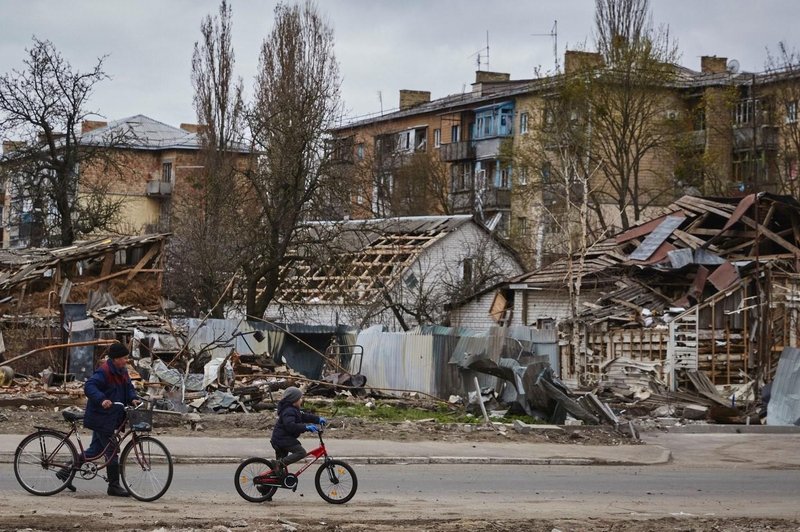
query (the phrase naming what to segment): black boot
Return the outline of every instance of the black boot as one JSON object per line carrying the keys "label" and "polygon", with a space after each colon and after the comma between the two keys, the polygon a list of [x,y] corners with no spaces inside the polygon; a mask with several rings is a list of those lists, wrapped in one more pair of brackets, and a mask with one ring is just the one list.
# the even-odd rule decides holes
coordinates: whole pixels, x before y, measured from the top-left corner
{"label": "black boot", "polygon": [[[71,470],[74,462],[70,461],[67,464],[56,472],[56,476],[60,481],[65,481],[69,478]],[[71,481],[66,485],[66,488],[73,492],[77,491]]]}
{"label": "black boot", "polygon": [[108,484],[107,494],[111,496],[128,497],[129,495],[128,491],[119,483],[119,463],[111,463],[107,465],[108,480]]}

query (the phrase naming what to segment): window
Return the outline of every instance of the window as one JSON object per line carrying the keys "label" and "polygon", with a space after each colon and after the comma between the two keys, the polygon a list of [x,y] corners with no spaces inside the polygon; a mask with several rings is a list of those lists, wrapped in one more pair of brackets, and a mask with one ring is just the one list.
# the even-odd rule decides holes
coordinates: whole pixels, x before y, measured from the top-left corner
{"label": "window", "polygon": [[462,262],[462,278],[465,283],[471,283],[473,276],[473,258],[465,258]]}
{"label": "window", "polygon": [[500,179],[498,184],[498,188],[506,189],[510,188],[511,178],[511,166],[507,166],[500,169]]}
{"label": "window", "polygon": [[362,142],[363,143],[358,143],[356,146],[356,157],[359,161],[364,159],[364,143]]}
{"label": "window", "polygon": [[528,131],[528,112],[524,112],[520,114],[520,125],[519,130],[520,134],[526,134]]}
{"label": "window", "polygon": [[542,163],[541,172],[542,184],[546,184],[550,183],[551,177],[551,166],[549,162]]}
{"label": "window", "polygon": [[798,117],[798,104],[797,99],[793,101],[787,102],[786,107],[786,113],[785,122],[788,124],[793,124],[797,123]]}
{"label": "window", "polygon": [[172,182],[172,177],[173,163],[171,162],[162,162],[162,170],[161,181],[166,182]]}
{"label": "window", "polygon": [[460,125],[454,125],[452,126],[451,127],[451,142],[458,142],[461,140],[460,137]]}
{"label": "window", "polygon": [[434,129],[434,147],[438,148],[439,147],[441,146],[441,130],[437,128],[438,129]]}
{"label": "window", "polygon": [[702,131],[706,129],[706,123],[705,110],[701,108],[695,110],[693,117],[693,129],[696,131]]}
{"label": "window", "polygon": [[761,106],[760,100],[745,99],[747,100],[741,100],[736,104],[735,111],[735,125],[747,125],[751,124],[760,110]]}
{"label": "window", "polygon": [[528,184],[528,168],[526,167],[522,167],[521,169],[520,167],[519,178],[519,183],[522,187]]}
{"label": "window", "polygon": [[526,217],[517,217],[517,228],[518,236],[523,237],[527,236],[528,229],[527,224],[528,221]]}

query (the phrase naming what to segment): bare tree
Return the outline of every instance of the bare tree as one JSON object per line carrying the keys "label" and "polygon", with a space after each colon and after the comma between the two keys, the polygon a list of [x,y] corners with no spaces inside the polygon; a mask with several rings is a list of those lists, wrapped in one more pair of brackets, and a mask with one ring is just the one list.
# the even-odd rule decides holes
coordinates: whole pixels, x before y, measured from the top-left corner
{"label": "bare tree", "polygon": [[326,134],[332,127],[339,112],[340,75],[333,49],[334,41],[333,31],[320,14],[315,4],[307,2],[300,6],[278,5],[275,10],[275,26],[262,45],[255,89],[255,100],[249,115],[249,124],[255,158],[246,174],[252,188],[257,207],[241,227],[250,246],[248,259],[243,261],[246,309],[247,315],[262,316],[280,283],[280,268],[296,234],[298,225],[304,220],[313,218],[314,197],[324,196],[323,187],[336,185],[326,178],[331,158],[330,147]]}
{"label": "bare tree", "polygon": [[[81,128],[85,119],[98,115],[86,108],[96,85],[109,77],[103,69],[104,57],[99,58],[93,67],[85,72],[77,70],[59,53],[51,42],[34,38],[32,47],[27,49],[23,68],[0,75],[0,133],[4,138],[13,140],[3,159],[3,170],[14,196],[13,205],[17,215],[21,209],[29,216],[30,245],[70,245],[79,235],[102,229],[111,229],[117,221],[117,211],[122,200],[111,200],[107,194],[112,176],[119,168],[120,161],[113,156],[112,151],[126,142],[125,132],[110,132],[106,135],[82,136]],[[89,174],[88,169],[94,169],[94,179],[80,179],[80,174]]]}
{"label": "bare tree", "polygon": [[211,311],[213,317],[223,317],[226,303],[233,294],[227,289],[240,264],[242,210],[247,196],[245,182],[237,172],[244,166],[243,141],[244,109],[242,80],[234,74],[235,57],[232,45],[232,14],[230,4],[222,0],[217,17],[207,16],[201,23],[201,41],[195,43],[192,65],[192,83],[195,91],[194,104],[200,126],[198,134],[202,144],[201,156],[202,170],[190,178],[190,187],[174,205],[175,231],[170,248],[168,284],[171,297],[183,308],[194,313]]}
{"label": "bare tree", "polygon": [[[678,59],[677,47],[666,28],[653,29],[650,18],[649,0],[596,0],[596,42],[604,64],[588,64],[575,75],[582,81],[583,97],[588,105],[587,125],[592,130],[587,136],[588,155],[593,166],[599,166],[598,175],[604,184],[591,192],[591,203],[598,219],[605,228],[619,223],[625,229],[639,218],[647,207],[667,201],[674,189],[671,175],[659,175],[646,167],[647,158],[671,156],[677,129],[673,119],[667,114],[670,105],[665,88],[675,76],[675,65]],[[613,220],[602,206],[616,206],[612,215],[620,220]]]}
{"label": "bare tree", "polygon": [[774,97],[776,115],[782,130],[779,139],[777,158],[777,164],[775,169],[778,191],[783,194],[791,195],[796,198],[800,198],[800,85],[795,81],[800,75],[800,54],[795,50],[788,49],[785,43],[781,41],[778,45],[778,50],[775,54],[768,52],[766,71],[777,81]]}

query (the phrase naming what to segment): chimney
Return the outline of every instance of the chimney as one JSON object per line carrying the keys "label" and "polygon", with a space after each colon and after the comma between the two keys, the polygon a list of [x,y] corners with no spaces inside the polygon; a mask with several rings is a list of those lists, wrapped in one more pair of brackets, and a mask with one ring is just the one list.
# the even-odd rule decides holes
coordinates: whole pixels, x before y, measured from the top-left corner
{"label": "chimney", "polygon": [[202,128],[203,127],[199,124],[181,123],[179,127],[180,127],[180,129],[190,133],[199,133]]}
{"label": "chimney", "polygon": [[723,73],[727,72],[727,58],[721,57],[719,58],[715,56],[701,56],[701,73]]}
{"label": "chimney", "polygon": [[400,90],[399,93],[399,107],[401,111],[426,103],[430,102],[430,98],[431,94],[430,91]]}
{"label": "chimney", "polygon": [[567,50],[564,57],[564,70],[565,74],[572,74],[582,69],[602,66],[604,62],[601,53]]}
{"label": "chimney", "polygon": [[100,121],[84,120],[81,125],[81,134],[84,134],[96,129],[108,126],[106,121]]}
{"label": "chimney", "polygon": [[506,73],[495,72],[485,71],[475,71],[475,83],[486,83],[501,82],[505,82],[510,80],[510,74]]}

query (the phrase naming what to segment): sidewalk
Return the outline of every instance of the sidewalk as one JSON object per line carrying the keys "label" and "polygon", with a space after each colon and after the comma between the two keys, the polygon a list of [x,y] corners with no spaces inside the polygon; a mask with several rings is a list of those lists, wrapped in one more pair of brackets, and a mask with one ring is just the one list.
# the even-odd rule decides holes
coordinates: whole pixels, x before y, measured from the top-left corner
{"label": "sidewalk", "polygon": [[[650,466],[671,463],[675,465],[700,464],[711,467],[741,467],[800,468],[800,432],[774,434],[760,428],[747,433],[735,433],[736,429],[718,426],[715,433],[701,433],[651,432],[642,434],[643,445],[598,446],[574,444],[492,442],[452,442],[430,441],[409,442],[374,440],[328,439],[326,444],[331,455],[358,464],[481,464]],[[157,436],[169,449],[175,462],[180,464],[203,463],[236,463],[250,456],[274,457],[266,438],[220,438],[201,436]],[[0,435],[0,462],[11,463],[16,448],[25,435]],[[302,441],[307,450],[313,448],[317,440],[305,437]]]}
{"label": "sidewalk", "polygon": [[[531,465],[636,465],[643,466],[667,463],[671,455],[668,449],[658,444],[638,445],[601,446],[538,443],[532,444],[504,442],[441,442],[433,441],[407,442],[363,440],[329,439],[325,444],[333,457],[361,464],[508,464]],[[176,463],[235,463],[252,456],[273,457],[274,453],[265,438],[218,438],[198,436],[186,437],[157,436],[169,449]],[[0,435],[0,462],[12,463],[14,451],[25,435]],[[317,442],[313,439],[306,438],[301,440],[307,450],[313,448]]]}

